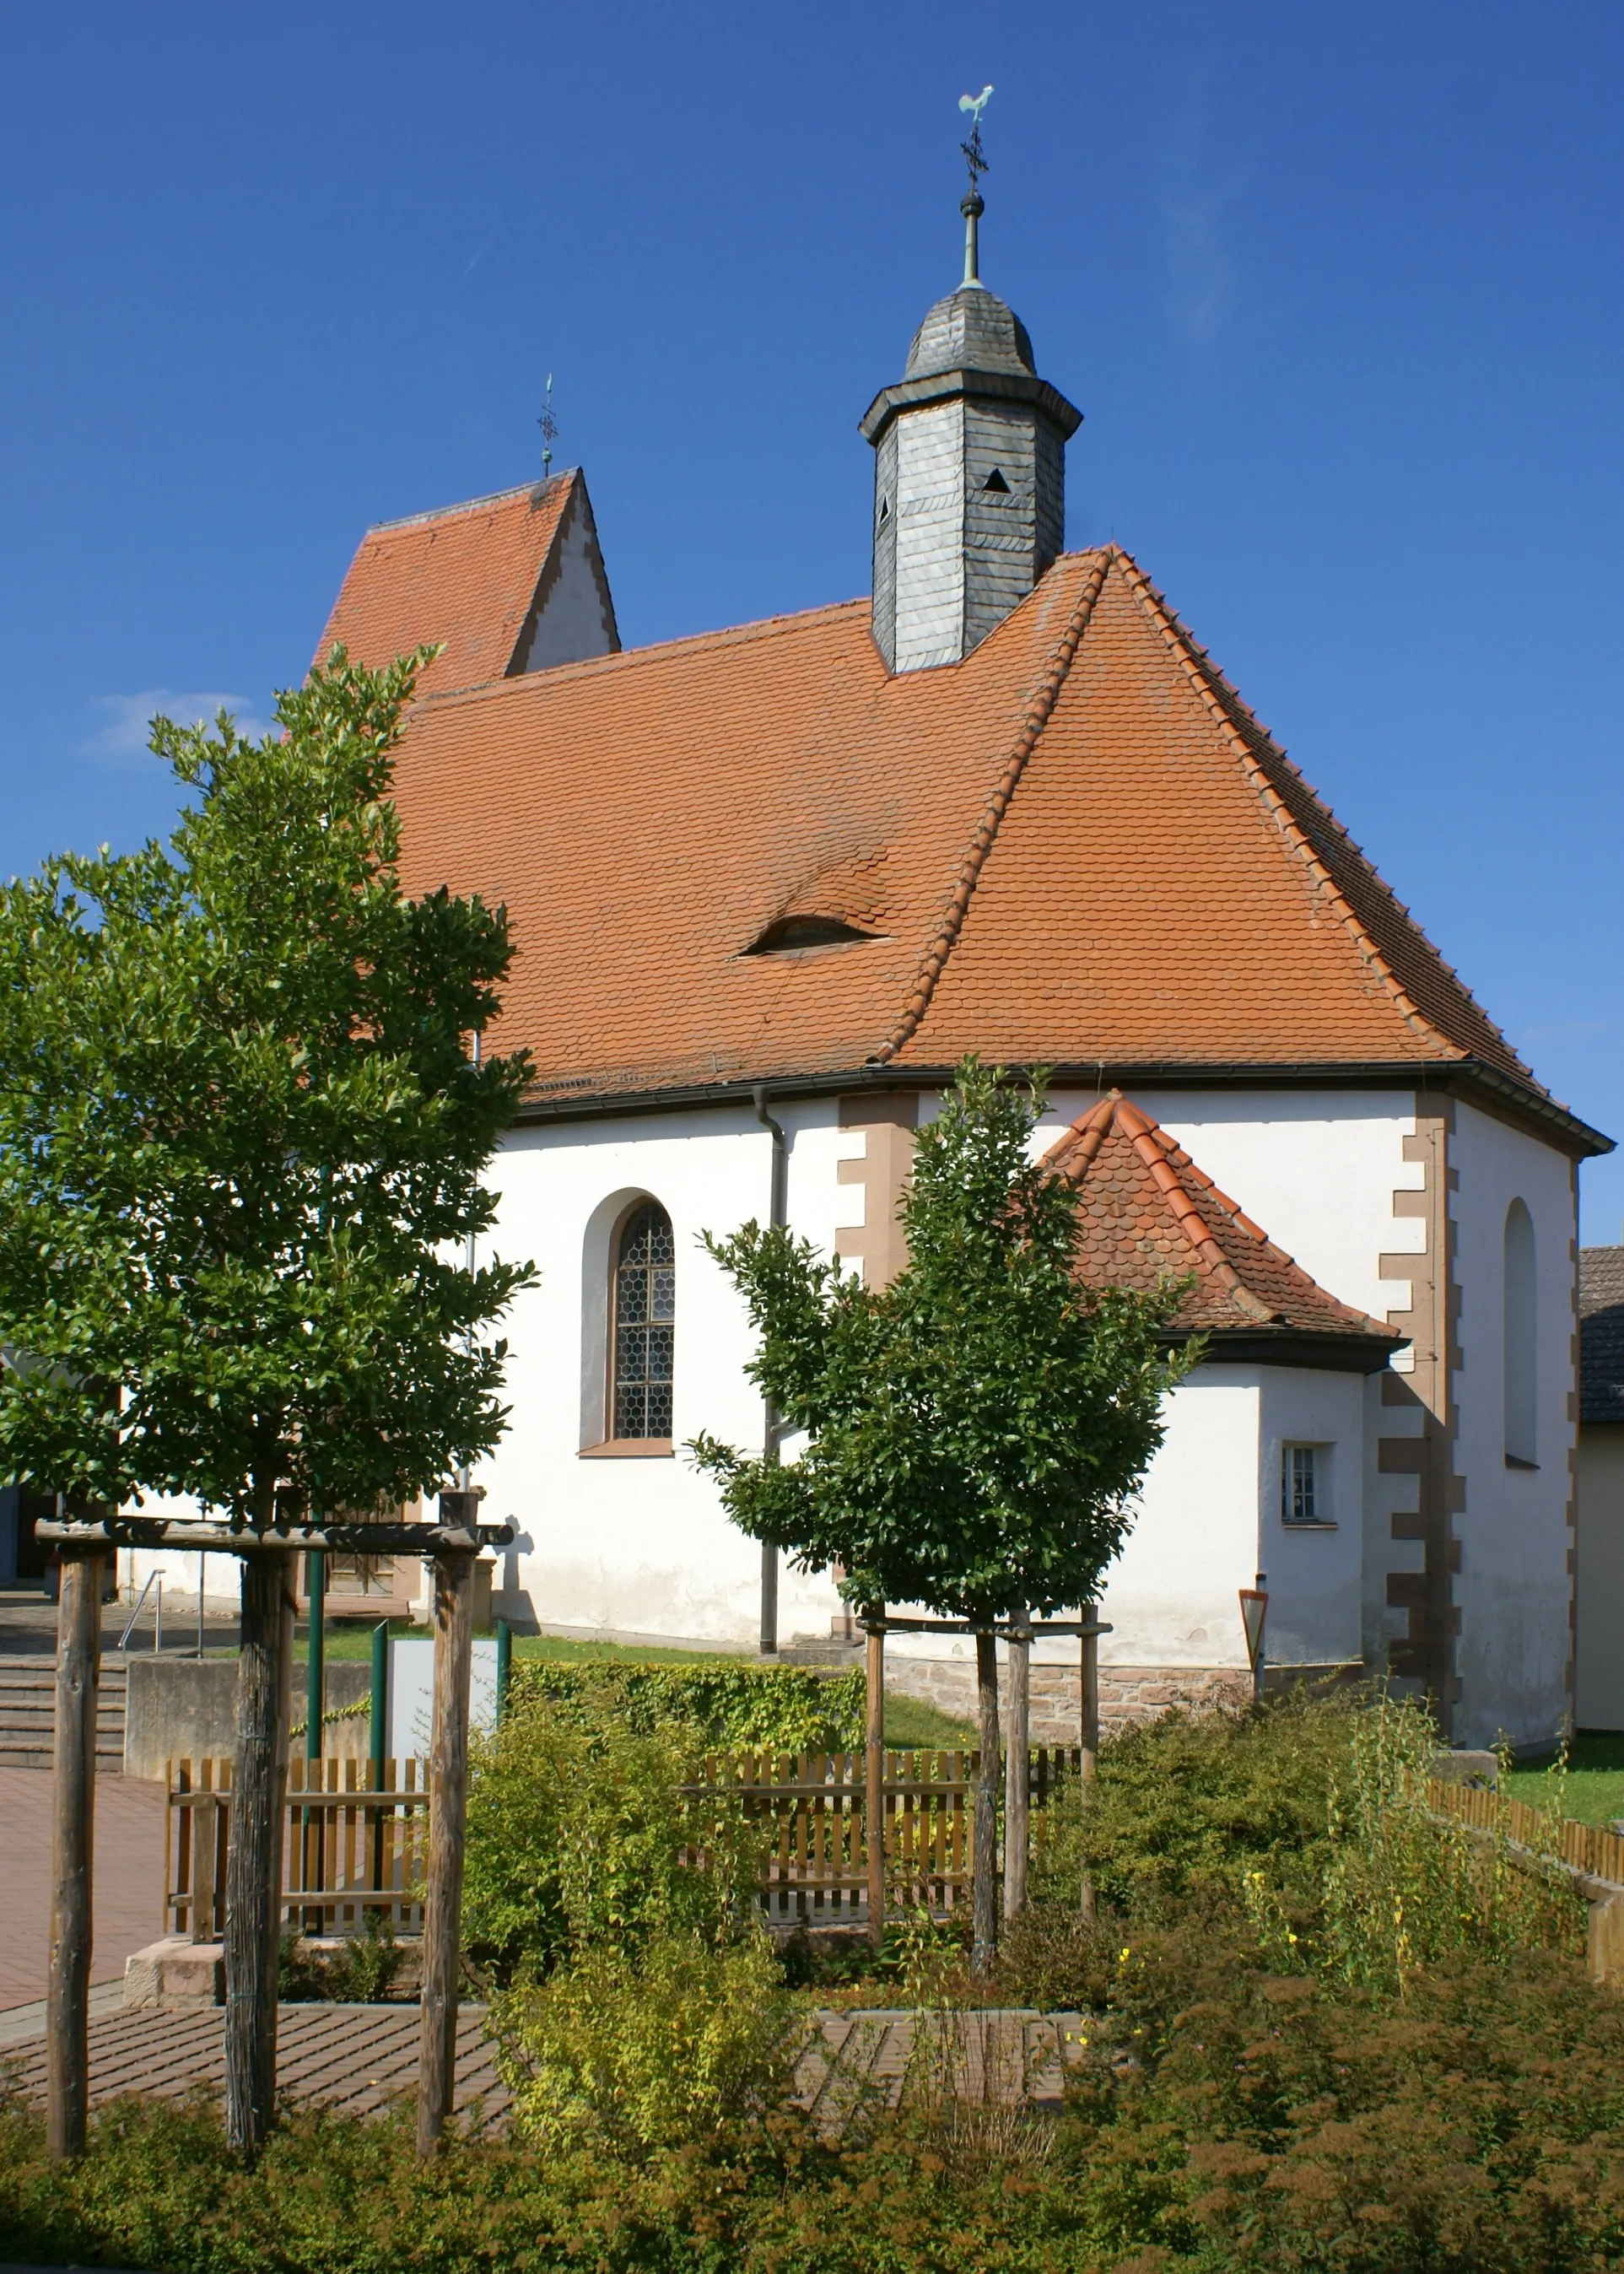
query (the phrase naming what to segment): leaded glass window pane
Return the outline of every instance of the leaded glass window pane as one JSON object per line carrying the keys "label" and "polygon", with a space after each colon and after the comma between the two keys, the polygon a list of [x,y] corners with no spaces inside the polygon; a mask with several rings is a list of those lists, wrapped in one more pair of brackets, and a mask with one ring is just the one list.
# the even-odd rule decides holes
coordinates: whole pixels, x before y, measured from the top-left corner
{"label": "leaded glass window pane", "polygon": [[674,1350],[674,1238],[668,1216],[654,1203],[645,1203],[628,1222],[621,1235],[614,1284],[614,1373],[613,1430],[615,1439],[670,1439],[673,1424],[672,1387]]}

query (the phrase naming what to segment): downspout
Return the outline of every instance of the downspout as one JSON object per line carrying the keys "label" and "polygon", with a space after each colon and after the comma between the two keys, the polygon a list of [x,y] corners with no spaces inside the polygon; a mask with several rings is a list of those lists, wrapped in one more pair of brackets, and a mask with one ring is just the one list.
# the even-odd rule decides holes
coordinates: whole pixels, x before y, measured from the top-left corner
{"label": "downspout", "polygon": [[[767,1110],[768,1091],[765,1084],[753,1087],[752,1096],[756,1118],[771,1137],[771,1163],[769,1220],[772,1229],[783,1228],[786,1223],[787,1150],[784,1129]],[[764,1540],[761,1546],[761,1572],[759,1648],[763,1656],[776,1655],[778,1648],[778,1555],[776,1547]],[[780,1419],[771,1399],[764,1404],[763,1461],[776,1465],[779,1459]]]}

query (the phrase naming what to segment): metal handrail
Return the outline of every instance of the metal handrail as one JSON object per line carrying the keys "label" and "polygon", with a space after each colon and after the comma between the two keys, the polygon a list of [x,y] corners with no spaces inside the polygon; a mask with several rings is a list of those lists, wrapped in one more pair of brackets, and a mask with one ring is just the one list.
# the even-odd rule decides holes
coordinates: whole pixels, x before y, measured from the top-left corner
{"label": "metal handrail", "polygon": [[149,1593],[155,1585],[157,1591],[154,1606],[154,1650],[158,1653],[162,1647],[162,1573],[150,1573],[116,1646],[117,1652],[124,1653]]}

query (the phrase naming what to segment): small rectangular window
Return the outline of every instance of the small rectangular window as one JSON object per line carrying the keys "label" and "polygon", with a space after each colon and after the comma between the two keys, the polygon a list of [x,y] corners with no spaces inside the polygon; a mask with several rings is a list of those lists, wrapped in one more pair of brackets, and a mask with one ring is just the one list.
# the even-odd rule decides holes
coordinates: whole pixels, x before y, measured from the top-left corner
{"label": "small rectangular window", "polygon": [[1323,1501],[1324,1475],[1320,1447],[1298,1444],[1282,1446],[1282,1522],[1287,1525],[1320,1525],[1328,1521]]}

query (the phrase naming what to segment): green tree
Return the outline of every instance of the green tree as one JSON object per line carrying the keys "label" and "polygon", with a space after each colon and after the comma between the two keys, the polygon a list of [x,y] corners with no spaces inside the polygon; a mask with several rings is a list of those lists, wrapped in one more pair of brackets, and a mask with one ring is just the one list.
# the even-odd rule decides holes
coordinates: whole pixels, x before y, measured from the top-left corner
{"label": "green tree", "polygon": [[477,1056],[469,1043],[492,1020],[512,953],[504,912],[441,891],[411,900],[398,881],[399,821],[388,797],[394,753],[424,652],[375,673],[351,666],[341,648],[302,689],[278,697],[278,734],[240,738],[223,712],[213,732],[154,720],[153,742],[189,801],[170,841],[125,855],[62,856],[0,892],[0,1476],[117,1505],[149,1494],[192,1495],[208,1508],[254,1523],[406,1499],[491,1450],[501,1435],[504,1344],[485,1331],[531,1275],[528,1265],[466,1259],[494,1212],[480,1178],[528,1077],[524,1054]]}
{"label": "green tree", "polygon": [[1167,1330],[1181,1284],[1148,1294],[1084,1286],[1076,1274],[1077,1191],[1032,1158],[1031,1136],[1047,1101],[1041,1073],[1025,1086],[970,1058],[961,1065],[936,1119],[921,1133],[902,1211],[910,1261],[888,1289],[874,1291],[816,1255],[808,1241],[753,1223],[706,1246],[743,1294],[761,1344],[749,1369],[789,1433],[807,1433],[802,1457],[779,1465],[701,1436],[691,1449],[718,1479],[730,1515],[751,1536],[777,1545],[803,1570],[843,1566],[842,1593],[855,1604],[909,1603],[975,1624],[982,1742],[976,1855],[976,1942],[985,1953],[992,1936],[992,1817],[997,1766],[996,1621],[1089,1600],[1130,1527],[1130,1496],[1162,1438],[1161,1400],[1194,1357],[1171,1346]]}
{"label": "green tree", "polygon": [[[399,821],[388,797],[394,752],[425,651],[375,673],[350,666],[342,649],[277,704],[278,734],[244,741],[222,713],[213,734],[156,720],[152,741],[188,802],[171,839],[127,855],[61,856],[0,897],[0,1478],[118,1505],[152,1494],[188,1495],[243,1525],[366,1510],[427,1490],[500,1441],[505,1344],[488,1332],[531,1269],[469,1253],[495,1209],[480,1178],[528,1077],[523,1053],[484,1056],[470,1043],[492,1021],[512,953],[504,913],[441,891],[411,900],[398,880]],[[226,1930],[228,2124],[236,2144],[257,2149],[274,2108],[276,1899],[271,1874],[290,1636],[289,1555],[274,1547],[245,1556]]]}

